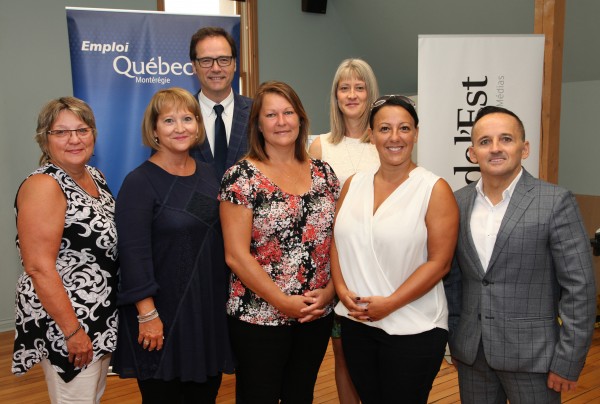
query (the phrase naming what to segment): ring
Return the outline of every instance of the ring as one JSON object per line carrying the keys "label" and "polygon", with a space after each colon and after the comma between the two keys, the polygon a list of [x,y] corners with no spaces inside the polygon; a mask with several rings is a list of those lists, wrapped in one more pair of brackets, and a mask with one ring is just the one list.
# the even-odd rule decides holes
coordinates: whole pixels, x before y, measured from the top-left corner
{"label": "ring", "polygon": [[147,340],[142,341],[144,342],[144,345],[148,345],[151,343]]}
{"label": "ring", "polygon": [[74,359],[80,361],[81,359],[81,357],[77,357]]}

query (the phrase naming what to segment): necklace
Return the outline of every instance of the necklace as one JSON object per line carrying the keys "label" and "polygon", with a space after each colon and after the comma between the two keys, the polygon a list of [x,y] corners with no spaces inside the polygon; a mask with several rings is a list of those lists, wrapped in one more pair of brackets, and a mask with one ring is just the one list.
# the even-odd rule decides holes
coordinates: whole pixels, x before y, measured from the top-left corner
{"label": "necklace", "polygon": [[[270,182],[279,188],[283,193],[294,195],[302,195],[310,189],[310,183],[306,184],[305,172],[306,168],[306,163],[297,164],[297,162],[292,164],[276,163],[271,162],[270,164],[263,166],[264,168],[263,174],[268,178]],[[260,169],[263,169],[260,167],[256,167]]]}
{"label": "necklace", "polygon": [[292,180],[292,175],[291,175],[286,171],[288,170],[284,170],[281,166],[279,170],[289,182],[290,181]]}
{"label": "necklace", "polygon": [[[297,183],[302,180],[305,175],[307,170],[307,162],[301,162],[296,167],[295,165],[291,166],[280,165],[278,168],[279,172],[280,172],[286,177],[288,181],[293,181],[291,182]],[[308,164],[308,167],[310,167],[310,164]],[[291,174],[289,170],[290,170],[291,168]]]}
{"label": "necklace", "polygon": [[[356,174],[360,166],[364,152],[365,148],[366,150],[367,143],[360,142],[361,149],[357,163],[355,165],[352,157],[352,153],[350,151],[348,147],[348,137],[344,135],[344,138],[342,142],[344,144],[347,156],[349,161],[352,168],[352,174]],[[354,142],[352,145],[354,146]]]}

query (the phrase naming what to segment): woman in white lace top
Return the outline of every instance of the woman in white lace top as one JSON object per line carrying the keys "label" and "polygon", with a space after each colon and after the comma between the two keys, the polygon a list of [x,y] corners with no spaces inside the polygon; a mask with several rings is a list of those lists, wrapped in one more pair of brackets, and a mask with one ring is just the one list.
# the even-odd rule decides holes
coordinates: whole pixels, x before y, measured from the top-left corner
{"label": "woman in white lace top", "polygon": [[[360,59],[345,59],[338,67],[333,80],[330,99],[330,120],[331,132],[323,134],[316,138],[309,148],[309,154],[314,158],[323,160],[330,164],[337,176],[342,187],[348,177],[360,171],[370,168],[379,166],[379,157],[376,149],[370,141],[367,131],[368,127],[369,107],[378,97],[378,88],[376,78],[369,64]],[[336,382],[340,404],[359,404],[359,399],[348,373],[341,345],[339,320],[335,319],[332,334],[332,344],[334,349]]]}

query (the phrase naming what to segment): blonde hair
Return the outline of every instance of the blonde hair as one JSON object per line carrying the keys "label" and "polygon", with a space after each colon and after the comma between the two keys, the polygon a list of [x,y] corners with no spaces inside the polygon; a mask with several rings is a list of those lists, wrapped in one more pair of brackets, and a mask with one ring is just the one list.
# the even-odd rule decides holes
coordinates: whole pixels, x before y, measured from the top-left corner
{"label": "blonde hair", "polygon": [[192,147],[202,143],[205,139],[205,135],[203,122],[199,104],[197,100],[191,93],[184,89],[176,87],[166,89],[162,89],[155,93],[146,108],[142,122],[142,140],[143,144],[157,150],[159,149],[159,145],[155,140],[154,130],[156,130],[158,117],[165,108],[182,108],[186,109],[195,116],[198,124],[198,135]]}
{"label": "blonde hair", "polygon": [[48,132],[62,111],[66,110],[70,111],[74,114],[92,129],[93,136],[95,144],[97,134],[94,114],[88,104],[82,100],[71,96],[51,100],[44,105],[38,116],[35,139],[39,146],[42,152],[39,162],[40,166],[50,162],[51,157],[48,150]]}
{"label": "blonde hair", "polygon": [[379,96],[377,81],[373,71],[369,64],[362,59],[352,58],[341,62],[334,76],[330,98],[330,126],[331,132],[330,139],[331,143],[336,144],[340,143],[344,137],[346,132],[346,128],[343,115],[338,105],[337,94],[338,84],[343,80],[353,78],[364,81],[366,86],[367,94],[366,107],[361,116],[361,127],[363,134],[361,141],[366,143],[369,142],[367,130],[369,125],[369,110],[370,106]]}

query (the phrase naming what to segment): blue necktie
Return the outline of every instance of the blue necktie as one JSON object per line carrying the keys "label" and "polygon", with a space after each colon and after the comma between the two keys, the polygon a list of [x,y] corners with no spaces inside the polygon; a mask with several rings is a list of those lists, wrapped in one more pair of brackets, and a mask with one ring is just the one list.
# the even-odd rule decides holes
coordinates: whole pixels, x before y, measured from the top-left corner
{"label": "blue necktie", "polygon": [[216,114],[215,125],[214,159],[215,161],[215,170],[219,178],[221,178],[225,170],[227,151],[227,142],[225,126],[222,115],[224,108],[221,104],[215,104],[214,109]]}

